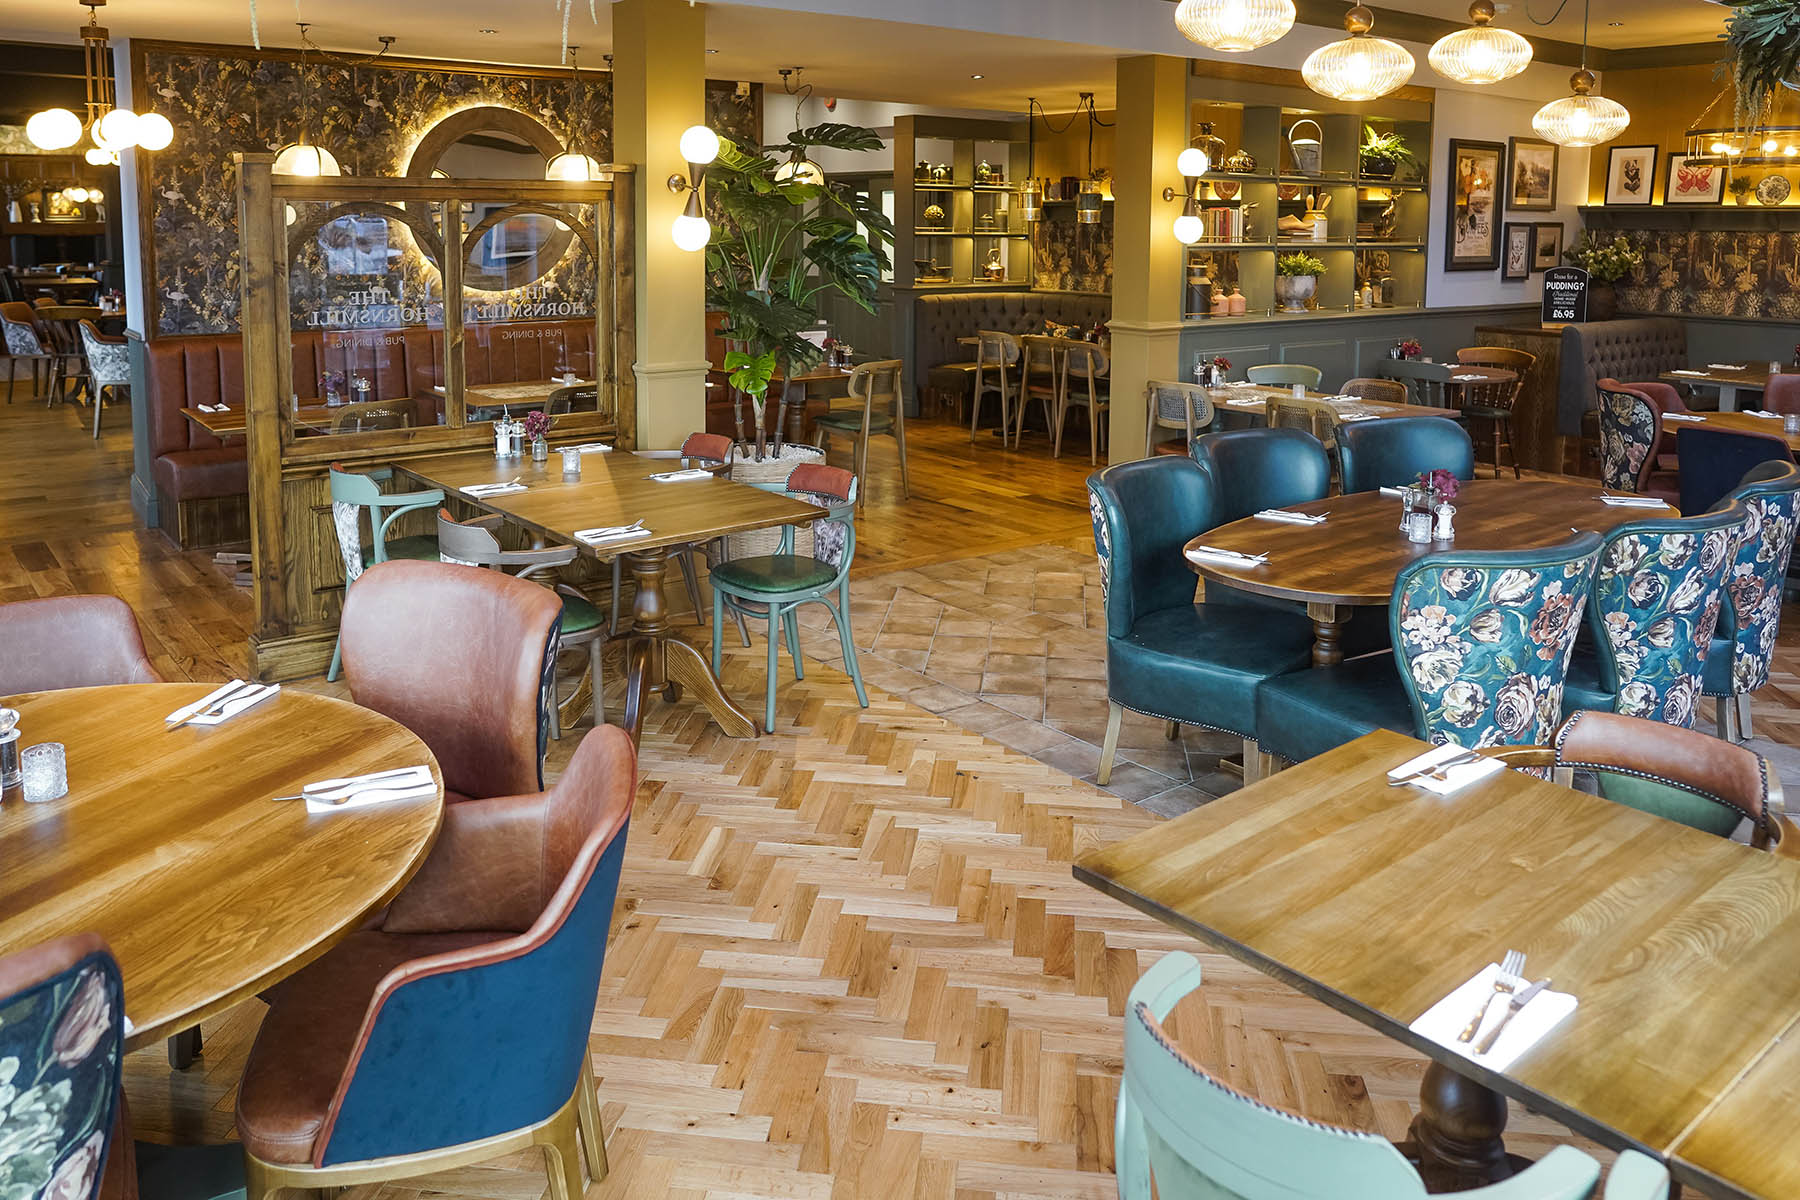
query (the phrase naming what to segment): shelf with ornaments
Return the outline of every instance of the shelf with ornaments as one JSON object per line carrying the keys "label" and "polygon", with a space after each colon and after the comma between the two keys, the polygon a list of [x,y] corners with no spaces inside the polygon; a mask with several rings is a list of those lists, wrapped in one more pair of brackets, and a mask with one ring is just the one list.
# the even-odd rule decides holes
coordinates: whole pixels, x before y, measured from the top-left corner
{"label": "shelf with ornaments", "polygon": [[895,119],[894,162],[915,165],[896,174],[894,185],[897,228],[894,250],[896,288],[932,288],[963,284],[1024,286],[1031,274],[1031,232],[1019,203],[1023,177],[1027,174],[1028,151],[1023,126],[1005,121],[906,114]]}

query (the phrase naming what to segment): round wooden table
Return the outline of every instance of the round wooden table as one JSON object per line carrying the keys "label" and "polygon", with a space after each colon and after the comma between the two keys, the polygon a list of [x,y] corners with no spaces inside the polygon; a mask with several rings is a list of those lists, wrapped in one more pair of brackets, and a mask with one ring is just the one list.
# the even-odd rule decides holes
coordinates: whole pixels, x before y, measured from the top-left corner
{"label": "round wooden table", "polygon": [[1413,543],[1398,529],[1402,500],[1375,491],[1336,496],[1292,506],[1297,513],[1330,512],[1326,523],[1299,525],[1248,517],[1212,529],[1189,541],[1187,549],[1206,546],[1268,556],[1268,562],[1247,568],[1187,560],[1200,577],[1225,582],[1242,590],[1305,603],[1314,628],[1313,664],[1320,667],[1342,661],[1340,637],[1352,607],[1388,604],[1398,571],[1420,556],[1443,550],[1474,551],[1516,550],[1555,545],[1582,531],[1606,531],[1624,522],[1678,513],[1602,503],[1599,483],[1485,479],[1462,482],[1457,500],[1454,543]]}
{"label": "round wooden table", "polygon": [[[34,693],[0,700],[19,711],[23,745],[60,741],[66,748],[69,793],[59,800],[30,804],[11,799],[0,812],[0,953],[12,953],[61,935],[92,931],[106,938],[121,967],[131,1050],[187,1029],[299,970],[350,932],[367,914],[388,902],[414,874],[435,839],[443,809],[442,777],[426,744],[394,721],[348,702],[288,690],[218,726],[165,729],[165,715],[215,690],[215,683],[112,686]],[[439,784],[434,796],[314,816],[300,800],[274,800],[316,780],[426,763]]]}

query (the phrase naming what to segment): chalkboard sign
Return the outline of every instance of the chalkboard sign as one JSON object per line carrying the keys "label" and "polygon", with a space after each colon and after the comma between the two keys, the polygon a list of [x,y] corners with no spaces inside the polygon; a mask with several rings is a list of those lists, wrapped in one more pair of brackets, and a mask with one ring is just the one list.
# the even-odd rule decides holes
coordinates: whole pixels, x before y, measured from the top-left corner
{"label": "chalkboard sign", "polygon": [[1586,270],[1570,266],[1558,266],[1545,270],[1542,302],[1541,319],[1544,326],[1584,322],[1587,318],[1589,284],[1590,276]]}

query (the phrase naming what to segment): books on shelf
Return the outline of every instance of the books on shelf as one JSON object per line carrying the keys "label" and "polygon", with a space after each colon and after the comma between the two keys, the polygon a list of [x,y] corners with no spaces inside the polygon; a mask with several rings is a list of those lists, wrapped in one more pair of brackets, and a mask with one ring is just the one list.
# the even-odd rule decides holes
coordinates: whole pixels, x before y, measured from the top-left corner
{"label": "books on shelf", "polygon": [[1237,206],[1210,206],[1199,209],[1204,231],[1200,240],[1208,242],[1235,242],[1244,240],[1245,234],[1244,210]]}

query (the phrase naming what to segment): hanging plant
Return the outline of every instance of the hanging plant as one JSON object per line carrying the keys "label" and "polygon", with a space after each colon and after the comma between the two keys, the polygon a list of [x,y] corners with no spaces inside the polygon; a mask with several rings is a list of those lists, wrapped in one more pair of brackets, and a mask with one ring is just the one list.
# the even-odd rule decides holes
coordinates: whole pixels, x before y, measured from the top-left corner
{"label": "hanging plant", "polygon": [[1732,10],[1723,37],[1730,52],[1727,61],[1736,95],[1735,118],[1738,128],[1752,129],[1773,103],[1777,88],[1800,85],[1800,4],[1793,0],[1726,0]]}

